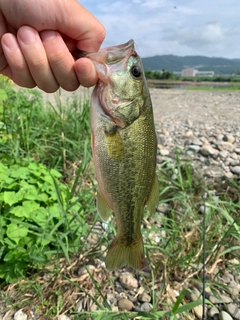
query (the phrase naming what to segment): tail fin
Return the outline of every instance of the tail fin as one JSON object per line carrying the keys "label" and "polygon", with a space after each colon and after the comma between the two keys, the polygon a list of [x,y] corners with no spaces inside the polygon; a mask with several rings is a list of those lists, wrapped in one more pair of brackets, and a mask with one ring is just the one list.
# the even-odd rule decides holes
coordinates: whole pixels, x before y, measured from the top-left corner
{"label": "tail fin", "polygon": [[121,238],[117,238],[113,241],[107,254],[106,261],[106,267],[111,270],[120,268],[124,266],[128,265],[135,269],[135,270],[142,269],[144,265],[144,250],[142,236],[138,236],[140,237],[134,241],[131,245],[127,245],[126,246],[125,241],[121,241]]}

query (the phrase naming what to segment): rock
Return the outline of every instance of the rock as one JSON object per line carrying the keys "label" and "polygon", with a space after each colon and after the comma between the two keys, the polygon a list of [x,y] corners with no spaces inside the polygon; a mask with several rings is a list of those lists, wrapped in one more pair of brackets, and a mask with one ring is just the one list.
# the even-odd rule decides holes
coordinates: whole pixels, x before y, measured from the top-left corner
{"label": "rock", "polygon": [[161,241],[161,237],[160,239],[159,234],[154,231],[151,231],[148,235],[149,239],[154,243],[157,244]]}
{"label": "rock", "polygon": [[138,296],[138,300],[141,302],[150,302],[151,300],[151,296],[150,295],[146,293],[146,291],[143,292],[143,293]]}
{"label": "rock", "polygon": [[170,204],[168,203],[160,203],[157,208],[157,211],[163,213],[163,214],[167,214],[169,212],[170,208]]}
{"label": "rock", "polygon": [[166,140],[167,141],[165,136],[161,134],[157,136],[158,138],[158,143],[163,146],[166,144]]}
{"label": "rock", "polygon": [[203,144],[203,142],[199,139],[194,137],[193,141],[192,139],[192,143],[193,145],[202,146]]}
{"label": "rock", "polygon": [[191,301],[193,302],[198,300],[198,299],[201,295],[200,291],[196,288],[194,287],[190,289],[189,288],[186,294],[186,298]]}
{"label": "rock", "polygon": [[188,149],[197,153],[200,149],[200,146],[195,144],[191,145],[188,145]]}
{"label": "rock", "polygon": [[225,172],[225,177],[229,179],[232,179],[234,175],[232,174],[234,173],[228,172],[226,174]]}
{"label": "rock", "polygon": [[234,297],[238,296],[239,292],[239,288],[237,283],[234,281],[232,281],[229,283],[228,290],[230,293],[232,297]]}
{"label": "rock", "polygon": [[165,149],[160,149],[159,153],[160,151],[160,155],[165,156],[169,155],[169,150]]}
{"label": "rock", "polygon": [[26,320],[28,319],[28,315],[21,309],[17,311],[14,315],[14,320]]}
{"label": "rock", "polygon": [[232,158],[239,161],[239,155],[237,153],[233,152],[232,151],[231,156]]}
{"label": "rock", "polygon": [[230,169],[232,173],[240,175],[240,166],[233,166],[235,167],[230,167]]}
{"label": "rock", "polygon": [[226,311],[235,319],[240,320],[240,310],[238,306],[236,304],[230,303],[231,304],[226,304]]}
{"label": "rock", "polygon": [[235,149],[234,148],[233,144],[229,142],[223,142],[225,141],[221,142],[218,146],[219,149],[222,150],[227,150],[227,151],[231,152]]}
{"label": "rock", "polygon": [[116,299],[114,294],[112,293],[107,293],[107,296],[106,297],[109,303],[112,304],[113,304]]}
{"label": "rock", "polygon": [[203,145],[200,149],[200,153],[205,156],[215,156],[215,157],[217,156],[219,152],[218,150],[213,148],[213,147],[210,146],[212,145]]}
{"label": "rock", "polygon": [[208,310],[208,315],[212,318],[216,315],[220,314],[219,313],[218,309],[214,306],[212,307]]}
{"label": "rock", "polygon": [[68,316],[64,315],[62,315],[57,318],[60,320],[71,320]]}
{"label": "rock", "polygon": [[145,302],[141,305],[141,309],[140,307],[141,311],[147,312],[150,312],[151,311],[153,307],[152,304],[149,303],[149,302]]}
{"label": "rock", "polygon": [[193,125],[193,122],[191,120],[187,119],[186,122],[186,124],[190,127],[194,126]]}
{"label": "rock", "polygon": [[128,299],[120,299],[118,302],[118,308],[124,311],[125,309],[125,311],[129,311],[133,309],[134,306],[132,302]]}
{"label": "rock", "polygon": [[238,260],[236,258],[228,260],[227,264],[231,266],[234,265],[235,265],[235,266],[240,264],[239,260]]}
{"label": "rock", "polygon": [[211,212],[211,208],[206,204],[205,205],[201,205],[199,208],[199,212],[202,214],[207,214]]}
{"label": "rock", "polygon": [[233,319],[227,312],[223,311],[221,311],[219,316],[220,320],[233,320]]}
{"label": "rock", "polygon": [[219,304],[232,303],[233,301],[230,297],[219,293],[219,296],[210,295],[209,298],[210,301],[214,304]]}
{"label": "rock", "polygon": [[239,159],[235,160],[236,159],[232,159],[231,161],[230,159],[230,165],[233,166],[238,166],[239,164]]}
{"label": "rock", "polygon": [[232,143],[235,141],[235,137],[233,135],[229,134],[226,134],[224,135],[222,140],[225,141]]}
{"label": "rock", "polygon": [[227,158],[228,154],[228,151],[224,150],[220,151],[219,154],[220,158],[224,159]]}
{"label": "rock", "polygon": [[138,282],[136,278],[134,278],[132,274],[128,272],[125,272],[120,275],[119,280],[122,286],[129,290],[133,290],[138,288]]}
{"label": "rock", "polygon": [[98,310],[98,306],[94,303],[92,303],[92,305],[90,307],[90,311],[94,311]]}
{"label": "rock", "polygon": [[203,309],[201,305],[194,307],[193,310],[195,314],[198,319],[202,319],[203,313]]}
{"label": "rock", "polygon": [[116,281],[115,282],[115,290],[119,293],[120,293],[124,290],[123,287],[120,282]]}
{"label": "rock", "polygon": [[94,272],[95,268],[93,265],[86,265],[88,266],[83,266],[78,269],[78,275],[81,276],[85,274],[88,274],[88,272],[92,274]]}

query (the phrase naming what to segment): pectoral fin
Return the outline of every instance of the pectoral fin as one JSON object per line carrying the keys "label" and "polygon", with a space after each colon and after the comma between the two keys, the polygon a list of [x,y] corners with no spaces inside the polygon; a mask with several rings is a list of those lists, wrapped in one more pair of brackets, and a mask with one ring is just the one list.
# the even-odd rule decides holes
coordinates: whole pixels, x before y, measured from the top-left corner
{"label": "pectoral fin", "polygon": [[158,205],[159,197],[159,188],[158,181],[156,173],[155,176],[151,191],[149,197],[147,201],[147,205],[149,212],[151,215],[155,214],[156,210],[156,206]]}
{"label": "pectoral fin", "polygon": [[109,207],[107,203],[100,192],[98,190],[97,195],[97,209],[99,214],[104,221],[107,221],[111,215],[112,214],[112,210]]}

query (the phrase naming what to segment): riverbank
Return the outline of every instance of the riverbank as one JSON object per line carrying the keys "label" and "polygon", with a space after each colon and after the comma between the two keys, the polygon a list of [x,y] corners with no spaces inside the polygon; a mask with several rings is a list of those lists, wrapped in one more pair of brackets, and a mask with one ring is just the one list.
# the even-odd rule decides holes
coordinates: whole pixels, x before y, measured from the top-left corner
{"label": "riverbank", "polygon": [[162,80],[148,79],[147,81],[150,88],[171,89],[183,89],[196,87],[199,88],[209,88],[216,89],[214,88],[222,89],[220,88],[225,89],[234,90],[234,88],[238,88],[239,91],[240,89],[240,83],[238,82],[227,82],[207,81],[183,81],[177,80],[179,81],[173,80]]}

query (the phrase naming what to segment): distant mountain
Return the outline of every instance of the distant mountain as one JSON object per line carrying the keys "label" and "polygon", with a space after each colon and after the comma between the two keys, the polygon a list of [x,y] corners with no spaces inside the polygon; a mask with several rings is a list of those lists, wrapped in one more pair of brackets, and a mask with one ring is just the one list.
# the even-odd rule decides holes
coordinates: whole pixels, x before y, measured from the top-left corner
{"label": "distant mountain", "polygon": [[164,69],[168,71],[180,71],[183,69],[188,67],[196,69],[200,71],[214,71],[216,75],[227,74],[233,74],[240,73],[240,59],[231,59],[210,57],[200,56],[186,56],[180,57],[182,56],[168,55],[157,55],[157,56],[142,58],[143,64],[145,70],[156,70],[160,71],[160,70]]}

